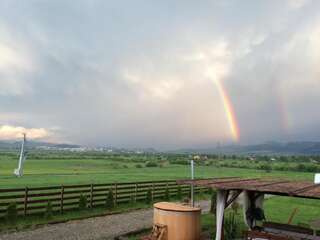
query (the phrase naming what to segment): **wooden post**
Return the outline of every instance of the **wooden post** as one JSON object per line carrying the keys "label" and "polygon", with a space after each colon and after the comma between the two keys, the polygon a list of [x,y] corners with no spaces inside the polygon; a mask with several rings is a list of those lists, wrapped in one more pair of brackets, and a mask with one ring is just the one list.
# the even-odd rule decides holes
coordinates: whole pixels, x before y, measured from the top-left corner
{"label": "wooden post", "polygon": [[115,183],[115,199],[114,197],[115,201],[115,206],[117,206],[117,194],[118,196],[117,192],[118,188],[117,190],[117,183]]}
{"label": "wooden post", "polygon": [[94,188],[93,184],[91,184],[90,189],[90,207],[92,210],[93,206],[93,193],[94,189],[92,188]]}
{"label": "wooden post", "polygon": [[27,214],[28,202],[28,187],[25,187],[25,191],[24,202],[24,216],[28,215]]}
{"label": "wooden post", "polygon": [[61,188],[61,192],[60,205],[60,212],[63,213],[64,209],[63,211],[64,197],[64,187],[62,184]]}
{"label": "wooden post", "polygon": [[135,186],[135,202],[137,202],[137,195],[138,187],[138,183],[136,183]]}

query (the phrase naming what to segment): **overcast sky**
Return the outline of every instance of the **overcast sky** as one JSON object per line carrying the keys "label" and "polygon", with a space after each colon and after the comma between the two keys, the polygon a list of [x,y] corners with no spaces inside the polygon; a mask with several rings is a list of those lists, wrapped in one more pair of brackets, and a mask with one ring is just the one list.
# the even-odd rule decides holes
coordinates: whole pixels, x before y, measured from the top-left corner
{"label": "overcast sky", "polygon": [[[320,1],[296,0],[212,0],[208,1],[168,0],[104,1],[84,0],[0,0],[0,139],[13,139],[21,137],[21,132],[27,132],[29,137],[48,141],[123,147],[147,147],[164,148],[216,146],[217,142],[247,144],[267,141],[320,140]],[[228,118],[228,109],[216,82],[221,83],[230,102],[229,107],[234,110],[233,119]],[[232,124],[239,129],[239,137],[232,136]]]}

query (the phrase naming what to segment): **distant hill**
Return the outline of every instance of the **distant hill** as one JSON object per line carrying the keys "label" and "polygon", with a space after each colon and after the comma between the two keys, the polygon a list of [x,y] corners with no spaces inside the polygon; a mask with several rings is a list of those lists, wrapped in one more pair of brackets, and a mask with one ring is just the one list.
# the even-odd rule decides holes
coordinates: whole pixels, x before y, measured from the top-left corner
{"label": "distant hill", "polygon": [[[45,147],[50,148],[78,148],[82,146],[71,144],[60,144],[44,142],[32,141],[27,141],[27,147],[33,149]],[[16,149],[20,148],[21,144],[21,142],[19,141],[0,141],[0,150],[7,150]]]}
{"label": "distant hill", "polygon": [[179,153],[184,153],[189,154],[193,153],[208,154],[240,154],[263,155],[277,155],[275,154],[282,155],[320,155],[320,142],[304,141],[306,142],[289,142],[285,143],[279,142],[269,142],[260,144],[250,145],[233,145],[223,146],[219,148],[215,147],[216,148],[196,149],[183,149],[172,151],[170,152]]}

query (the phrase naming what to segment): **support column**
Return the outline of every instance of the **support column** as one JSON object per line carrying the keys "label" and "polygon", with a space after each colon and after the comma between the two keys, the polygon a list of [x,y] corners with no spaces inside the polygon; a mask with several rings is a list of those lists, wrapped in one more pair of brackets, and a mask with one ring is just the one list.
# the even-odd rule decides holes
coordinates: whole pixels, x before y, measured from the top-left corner
{"label": "support column", "polygon": [[218,190],[217,193],[216,213],[216,240],[221,240],[223,235],[223,230],[224,212],[227,200],[228,195],[228,191],[224,190]]}

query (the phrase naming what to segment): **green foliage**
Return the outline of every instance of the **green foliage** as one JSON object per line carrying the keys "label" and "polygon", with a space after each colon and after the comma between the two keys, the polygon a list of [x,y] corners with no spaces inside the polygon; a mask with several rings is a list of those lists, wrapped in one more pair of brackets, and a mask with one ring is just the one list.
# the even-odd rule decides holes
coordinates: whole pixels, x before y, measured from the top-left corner
{"label": "green foliage", "polygon": [[216,214],[216,205],[217,193],[216,191],[212,191],[211,198],[210,212],[213,214]]}
{"label": "green foliage", "polygon": [[167,186],[165,190],[164,199],[165,200],[169,201],[170,199],[170,192],[168,186]]}
{"label": "green foliage", "polygon": [[231,206],[232,209],[236,215],[237,215],[240,208],[240,206],[238,202],[236,201],[234,201]]}
{"label": "green foliage", "polygon": [[147,189],[149,190],[146,192],[146,204],[151,204],[152,202],[152,193],[151,189]]}
{"label": "green foliage", "polygon": [[136,200],[134,195],[131,195],[130,198],[130,204],[133,205],[136,203]]}
{"label": "green foliage", "polygon": [[79,210],[85,210],[87,207],[87,197],[85,195],[81,194],[79,198]]}
{"label": "green foliage", "polygon": [[148,167],[158,167],[158,164],[154,162],[147,162],[145,166]]}
{"label": "green foliage", "polygon": [[11,224],[12,224],[16,223],[18,215],[17,205],[14,201],[13,203],[10,203],[7,208],[6,213],[6,220]]}
{"label": "green foliage", "polygon": [[228,214],[224,221],[224,228],[225,236],[225,240],[232,240],[236,239],[237,235],[239,231],[239,225],[240,225],[237,219],[236,218],[235,214],[233,212]]}
{"label": "green foliage", "polygon": [[180,201],[182,198],[182,190],[180,185],[178,185],[177,188],[177,197]]}
{"label": "green foliage", "polygon": [[110,188],[108,192],[106,200],[106,204],[105,204],[107,209],[113,209],[114,207],[114,197],[112,189]]}
{"label": "green foliage", "polygon": [[47,219],[51,219],[53,215],[53,209],[51,201],[49,200],[47,203],[46,210],[44,214],[44,218]]}
{"label": "green foliage", "polygon": [[141,164],[136,164],[135,167],[138,168],[143,168],[143,165]]}

